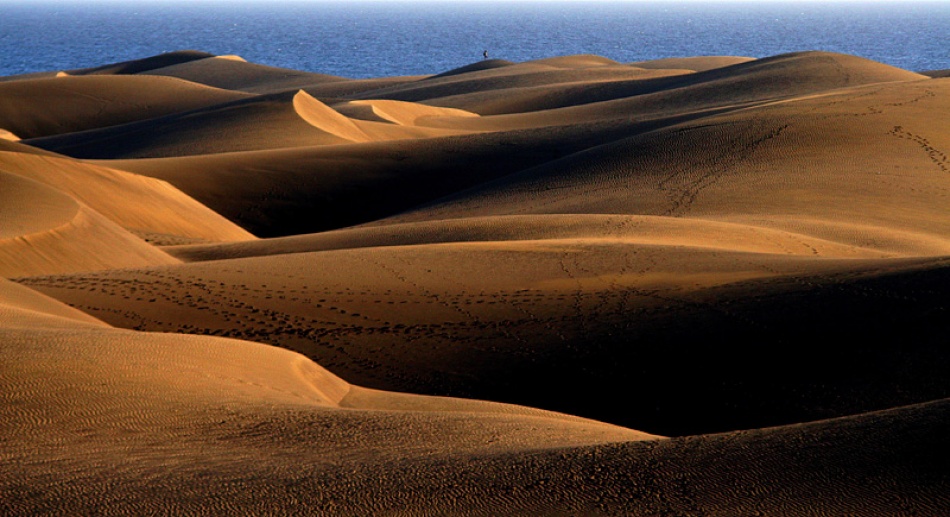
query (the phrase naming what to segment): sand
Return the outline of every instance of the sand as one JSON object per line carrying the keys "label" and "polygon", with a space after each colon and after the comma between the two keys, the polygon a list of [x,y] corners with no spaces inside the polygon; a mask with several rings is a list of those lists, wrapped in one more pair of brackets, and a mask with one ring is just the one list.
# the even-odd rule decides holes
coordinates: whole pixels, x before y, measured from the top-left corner
{"label": "sand", "polygon": [[596,55],[560,56],[523,63],[488,59],[429,76],[350,79],[250,63],[239,57],[182,51],[80,70],[55,71],[1,79],[0,143],[0,514],[643,515],[944,515],[950,512],[947,435],[950,388],[946,286],[950,280],[950,131],[950,82],[939,73],[917,74],[840,53],[804,52],[761,58],[698,56],[623,64]]}

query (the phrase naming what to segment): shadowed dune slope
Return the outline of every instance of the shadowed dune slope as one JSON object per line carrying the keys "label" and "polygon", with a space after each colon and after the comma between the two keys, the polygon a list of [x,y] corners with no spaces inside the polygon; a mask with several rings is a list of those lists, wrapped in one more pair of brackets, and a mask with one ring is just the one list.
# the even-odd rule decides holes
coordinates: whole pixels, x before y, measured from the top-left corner
{"label": "shadowed dune slope", "polygon": [[[338,515],[382,514],[496,515],[501,514],[536,515],[813,515],[817,513],[877,516],[912,514],[938,516],[950,510],[947,479],[941,459],[947,455],[948,402],[942,401],[889,411],[792,427],[672,440],[630,442],[518,452],[483,452],[455,444],[456,450],[429,452],[435,447],[426,445],[410,458],[387,452],[387,445],[398,446],[398,442],[376,441],[377,461],[351,457],[333,462],[339,437],[351,434],[314,411],[291,410],[280,404],[268,414],[248,415],[244,406],[233,405],[223,424],[214,421],[217,411],[209,411],[201,435],[179,434],[160,448],[138,446],[135,433],[128,433],[120,456],[136,460],[125,464],[110,447],[95,451],[96,463],[82,457],[61,458],[59,464],[68,466],[66,475],[57,470],[57,478],[82,482],[58,484],[47,491],[29,490],[30,482],[51,475],[51,466],[32,461],[4,462],[2,509],[8,513],[47,513],[95,511],[104,515],[138,515],[159,509],[182,513],[227,513],[246,511],[261,515],[309,514]],[[377,420],[359,424],[360,431],[371,437],[379,428],[394,424],[423,438],[429,435],[423,423],[387,422],[383,413]],[[104,471],[115,472],[108,480],[95,474]],[[313,447],[318,438],[329,447]],[[205,482],[213,474],[216,484]]]}
{"label": "shadowed dune slope", "polygon": [[[138,513],[148,508],[181,509],[198,501],[162,504],[162,492],[231,483],[230,475],[255,464],[275,473],[295,471],[302,460],[317,472],[332,473],[338,465],[387,469],[386,465],[423,458],[444,461],[509,454],[531,454],[537,451],[624,441],[654,440],[654,436],[574,417],[503,404],[385,393],[353,387],[300,355],[260,344],[206,337],[142,333],[95,327],[61,319],[61,329],[0,327],[0,387],[0,431],[5,438],[0,446],[4,459],[0,477],[3,513],[79,512]],[[116,505],[96,494],[108,485],[113,496],[124,492],[115,485],[150,478],[153,489],[148,496]],[[46,491],[31,490],[54,474],[60,481]],[[219,483],[195,483],[202,473],[212,473]],[[309,498],[305,508],[319,509],[319,501]],[[371,501],[360,501],[347,510],[356,511]],[[132,461],[132,470],[118,466]],[[159,473],[160,481],[147,472]]]}
{"label": "shadowed dune slope", "polygon": [[38,181],[69,195],[126,229],[139,234],[162,235],[170,242],[180,239],[184,241],[230,241],[254,239],[252,235],[163,181],[118,170],[87,164],[68,158],[7,151],[0,148],[0,170]]}
{"label": "shadowed dune slope", "polygon": [[209,57],[209,58],[172,65],[147,71],[148,75],[173,77],[218,88],[261,94],[295,90],[308,86],[331,82],[347,81],[343,78],[324,74],[319,74],[274,67],[247,62],[242,59],[233,57]]}
{"label": "shadowed dune slope", "polygon": [[368,222],[400,212],[466,188],[595,146],[681,120],[642,123],[618,121],[522,131],[475,134],[453,137],[363,143],[358,145],[342,145],[156,159],[102,161],[96,163],[165,180],[192,197],[256,235],[263,237],[308,233]]}
{"label": "shadowed dune slope", "polygon": [[841,54],[807,51],[758,59],[714,55],[622,64],[596,55],[565,56],[520,63],[488,59],[438,75],[354,80],[252,64],[239,58],[184,51],[48,77],[0,80],[0,120],[0,514],[443,515],[852,515],[873,517],[950,515],[950,352],[950,303],[950,82]]}
{"label": "shadowed dune slope", "polygon": [[[603,121],[615,111],[596,105],[575,107],[601,122],[437,139],[160,160],[121,161],[113,166],[164,179],[259,236],[303,233],[366,222],[492,180],[499,182],[450,197],[442,205],[401,216],[396,221],[529,213],[621,213],[651,215],[764,218],[791,231],[838,232],[857,246],[863,230],[878,227],[889,240],[901,239],[896,230],[943,241],[945,221],[942,211],[943,134],[933,126],[940,120],[933,114],[947,112],[947,83],[935,79],[864,87],[725,114],[710,113],[639,123],[632,120]],[[456,119],[471,127],[504,116]],[[886,214],[877,208],[879,201],[894,209]],[[261,190],[273,193],[270,199],[260,199]],[[228,193],[217,189],[216,185],[229,184]],[[918,222],[919,210],[930,214]]]}
{"label": "shadowed dune slope", "polygon": [[249,94],[228,91],[170,78],[121,75],[93,75],[76,77],[61,77],[0,83],[0,96],[6,100],[0,106],[0,127],[9,131],[24,139],[67,133],[137,121],[248,97]]}
{"label": "shadowed dune slope", "polygon": [[17,141],[0,138],[0,152],[9,152],[14,153],[29,154],[59,158],[64,158],[63,155],[49,151],[44,150],[34,146]]}
{"label": "shadowed dune slope", "polygon": [[[647,70],[629,67],[621,70],[623,78],[612,78],[611,69],[574,70],[574,80],[553,84],[531,84],[519,87],[505,88],[502,95],[498,91],[477,89],[469,93],[453,94],[423,101],[433,105],[470,110],[485,116],[494,115],[514,114],[524,118],[534,112],[598,103],[639,95],[644,86],[664,83],[666,79],[692,73],[686,70]],[[540,123],[529,117],[530,124],[521,121],[517,124],[499,125],[495,121],[495,127],[529,127],[533,125],[570,123],[576,117],[578,122],[591,119],[590,115],[579,112],[560,112],[550,114]],[[599,118],[617,117],[621,111],[612,106],[610,114]],[[509,121],[513,119],[497,119]]]}
{"label": "shadowed dune slope", "polygon": [[385,99],[438,104],[440,99],[446,97],[456,97],[467,94],[482,94],[489,91],[498,92],[529,87],[551,86],[560,84],[635,81],[666,75],[680,75],[686,71],[667,72],[642,69],[619,64],[588,69],[560,68],[527,62],[503,67],[479,70],[448,76],[437,76],[419,81],[349,96],[353,99]]}
{"label": "shadowed dune slope", "polygon": [[[506,401],[571,413],[658,433],[677,435],[772,425],[836,416],[950,396],[943,336],[950,321],[939,308],[943,295],[930,287],[947,281],[946,259],[838,259],[812,255],[810,238],[775,240],[776,250],[731,251],[737,242],[758,243],[755,230],[740,231],[702,248],[697,237],[680,239],[664,227],[633,241],[573,238],[402,246],[287,254],[189,264],[172,268],[24,279],[26,284],[120,327],[217,335],[267,342],[304,353],[348,381],[372,388]],[[638,221],[613,218],[619,232]],[[916,293],[909,299],[893,293]]]}
{"label": "shadowed dune slope", "polygon": [[588,89],[573,89],[548,101],[546,109],[613,100],[669,90],[667,102],[688,101],[692,104],[720,105],[814,93],[845,87],[884,82],[918,80],[924,76],[853,56],[823,52],[803,52],[755,60],[696,73],[685,70],[649,70],[627,65],[618,65],[545,71],[536,67],[547,66],[536,62],[424,81],[363,94],[355,97],[419,101],[480,112],[475,104],[466,105],[464,94],[472,94],[484,99],[487,91],[537,87],[559,83],[589,82]]}
{"label": "shadowed dune slope", "polygon": [[145,58],[110,64],[89,68],[65,71],[69,75],[125,75],[142,73],[161,68],[214,57],[214,55],[209,53],[191,50],[183,50],[165,53]]}
{"label": "shadowed dune slope", "polygon": [[0,276],[9,277],[177,263],[176,259],[153,247],[116,225],[98,213],[61,192],[38,182],[9,173],[0,172],[0,270]]}
{"label": "shadowed dune slope", "polygon": [[277,148],[348,143],[347,139],[316,127],[302,118],[293,105],[294,92],[267,95],[164,117],[96,130],[31,140],[29,144],[80,158],[99,158],[110,159],[152,157],[185,156]]}
{"label": "shadowed dune slope", "polygon": [[[880,83],[922,80],[925,76],[851,56],[821,52],[807,52],[782,55],[694,73],[683,70],[640,70],[645,76],[638,80],[600,82],[572,85],[553,91],[549,87],[525,89],[513,92],[510,98],[493,98],[483,90],[470,95],[454,95],[425,101],[431,104],[466,109],[485,115],[513,113],[510,117],[484,118],[480,121],[503,127],[528,127],[542,124],[573,123],[599,118],[629,116],[645,118],[726,106],[738,106],[816,94],[841,88]],[[525,116],[525,111],[553,110]]]}
{"label": "shadowed dune slope", "polygon": [[29,140],[29,144],[79,158],[96,159],[157,158],[298,147],[344,144],[360,142],[423,138],[466,133],[464,129],[421,128],[409,123],[421,118],[439,115],[455,118],[474,115],[458,110],[411,105],[402,106],[392,101],[381,101],[386,108],[364,106],[375,115],[364,120],[352,120],[301,90],[259,97],[160,118],[94,130]]}
{"label": "shadowed dune slope", "polygon": [[366,92],[414,82],[430,76],[398,76],[396,77],[391,77],[360,79],[354,79],[343,81],[326,82],[314,85],[310,85],[300,88],[306,91],[312,96],[320,98],[340,98],[357,95]]}
{"label": "shadowed dune slope", "polygon": [[777,104],[704,118],[601,146],[506,177],[479,188],[452,197],[435,206],[393,218],[398,221],[536,213],[619,213],[728,220],[795,231],[858,246],[874,237],[880,248],[902,253],[930,255],[946,253],[950,228],[945,209],[948,134],[939,127],[939,121],[950,114],[950,82],[917,81],[909,83],[858,88],[831,95]]}
{"label": "shadowed dune slope", "polygon": [[505,216],[420,222],[356,228],[237,243],[185,245],[165,248],[166,252],[186,261],[220,260],[318,251],[443,243],[566,240],[634,243],[644,245],[675,245],[748,252],[847,258],[880,258],[893,255],[883,250],[845,245],[803,235],[751,226],[704,220],[645,216],[573,214],[559,215]]}
{"label": "shadowed dune slope", "polygon": [[504,67],[516,64],[515,62],[501,59],[486,59],[471,64],[460,67],[436,75],[430,76],[433,78],[445,77],[477,71]]}
{"label": "shadowed dune slope", "polygon": [[732,56],[699,56],[695,57],[685,57],[668,58],[628,63],[631,66],[649,69],[686,69],[698,72],[744,63],[755,60],[756,58]]}

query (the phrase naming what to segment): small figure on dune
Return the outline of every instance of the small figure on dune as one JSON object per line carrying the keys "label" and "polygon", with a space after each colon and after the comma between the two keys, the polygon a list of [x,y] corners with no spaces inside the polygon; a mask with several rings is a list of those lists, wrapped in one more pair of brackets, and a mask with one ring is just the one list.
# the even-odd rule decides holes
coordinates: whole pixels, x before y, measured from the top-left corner
{"label": "small figure on dune", "polygon": [[488,59],[488,51],[484,49],[483,54],[484,59]]}

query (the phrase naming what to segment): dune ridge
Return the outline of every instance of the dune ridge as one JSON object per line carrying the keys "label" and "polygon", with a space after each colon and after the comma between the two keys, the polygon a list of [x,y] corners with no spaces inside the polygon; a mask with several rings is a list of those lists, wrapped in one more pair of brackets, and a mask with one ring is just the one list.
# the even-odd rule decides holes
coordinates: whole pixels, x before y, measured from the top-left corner
{"label": "dune ridge", "polygon": [[247,94],[213,88],[177,79],[160,77],[143,77],[131,75],[91,75],[48,78],[0,83],[0,93],[7,101],[0,105],[0,127],[25,139],[68,133],[119,124],[179,112],[247,97]]}
{"label": "dune ridge", "polygon": [[228,241],[254,239],[252,235],[164,182],[114,169],[85,164],[65,157],[57,158],[25,153],[0,151],[0,170],[35,180],[55,188],[92,208],[127,230],[144,232],[209,241]]}
{"label": "dune ridge", "polygon": [[811,50],[756,59],[732,56],[677,57],[624,64],[594,55],[559,56],[521,63],[488,59],[426,76],[352,79],[251,63],[237,56],[181,51],[121,63],[0,79],[0,142],[0,514],[441,515],[950,515],[947,433],[950,386],[946,290],[950,277],[950,131],[950,84],[936,72],[919,74],[843,54]]}
{"label": "dune ridge", "polygon": [[176,259],[142,241],[91,209],[63,193],[31,180],[0,171],[0,183],[3,187],[1,207],[4,224],[0,235],[0,273],[5,277],[12,277],[91,270],[178,263]]}

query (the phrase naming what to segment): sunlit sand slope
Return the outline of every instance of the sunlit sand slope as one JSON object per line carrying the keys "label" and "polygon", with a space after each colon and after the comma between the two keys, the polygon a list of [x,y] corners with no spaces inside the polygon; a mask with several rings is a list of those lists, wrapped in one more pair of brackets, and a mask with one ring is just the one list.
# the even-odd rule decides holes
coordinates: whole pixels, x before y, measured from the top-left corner
{"label": "sunlit sand slope", "polygon": [[488,59],[431,76],[351,79],[251,64],[238,57],[184,51],[84,69],[0,79],[0,122],[0,515],[286,514],[357,515],[950,515],[948,451],[950,234],[950,83],[938,72],[918,74],[841,53],[803,52],[756,59],[726,56],[681,57],[628,64],[586,54],[519,63]]}
{"label": "sunlit sand slope", "polygon": [[[118,515],[155,511],[252,511],[245,503],[208,500],[223,485],[240,485],[255,477],[264,482],[257,498],[260,508],[276,504],[286,483],[306,471],[317,493],[295,503],[297,511],[327,511],[320,492],[346,480],[338,477],[339,467],[377,469],[383,478],[398,478],[401,463],[419,460],[453,462],[511,454],[530,456],[540,451],[624,441],[654,440],[653,436],[605,424],[517,406],[386,393],[353,387],[297,353],[253,343],[205,337],[142,333],[98,327],[95,322],[70,319],[58,308],[49,306],[0,285],[0,314],[7,315],[8,309],[39,314],[32,328],[23,328],[17,314],[12,323],[0,320],[0,401],[0,453],[4,460],[0,469],[0,509],[4,514],[87,513]],[[371,511],[377,503],[362,498],[336,510],[346,513]],[[136,485],[147,481],[150,488],[142,492]]]}
{"label": "sunlit sand slope", "polygon": [[0,147],[0,170],[35,180],[57,189],[90,207],[126,229],[143,236],[164,237],[163,242],[169,243],[199,241],[230,241],[254,239],[252,235],[184,194],[166,182],[113,169],[91,165],[67,158],[20,152],[21,148],[17,147],[7,151]]}
{"label": "sunlit sand slope", "polygon": [[32,138],[80,131],[146,119],[248,97],[248,94],[223,90],[171,78],[124,75],[90,75],[75,77],[61,77],[0,83],[0,97],[5,99],[0,105],[0,128],[10,131],[22,139]]}
{"label": "sunlit sand slope", "polygon": [[470,118],[476,115],[463,111],[387,101],[356,101],[363,104],[344,103],[340,112],[301,90],[262,96],[174,115],[94,130],[29,140],[28,144],[79,158],[106,158],[110,159],[174,157],[233,152],[422,138],[471,133],[463,128],[423,128],[428,120],[443,119]]}
{"label": "sunlit sand slope", "polygon": [[842,90],[828,95],[785,102],[708,117],[607,144],[506,177],[476,189],[455,195],[429,208],[394,218],[399,221],[509,214],[552,213],[619,213],[724,220],[802,232],[852,245],[868,245],[906,254],[946,254],[950,225],[945,204],[949,162],[945,150],[950,148],[950,136],[939,123],[950,114],[950,81],[926,80]]}
{"label": "sunlit sand slope", "polygon": [[196,61],[191,61],[150,70],[145,74],[173,77],[218,88],[256,93],[273,93],[297,89],[320,84],[345,81],[345,78],[273,67],[248,62],[236,56],[216,56]]}
{"label": "sunlit sand slope", "polygon": [[94,513],[104,515],[138,515],[155,512],[182,513],[328,514],[425,513],[472,515],[567,513],[649,515],[660,513],[773,514],[845,513],[854,515],[941,514],[950,507],[942,457],[946,455],[947,401],[812,424],[676,440],[644,441],[648,436],[603,425],[501,405],[396,397],[351,388],[314,364],[291,352],[230,340],[75,327],[57,332],[3,329],[2,395],[3,462],[0,466],[0,509],[7,514]]}
{"label": "sunlit sand slope", "polygon": [[643,61],[628,63],[632,66],[649,69],[687,69],[699,72],[747,62],[755,60],[754,58],[734,56],[698,56],[696,57],[666,58],[647,61]]}
{"label": "sunlit sand slope", "polygon": [[[509,401],[577,414],[664,434],[681,434],[763,426],[846,414],[949,396],[943,336],[950,327],[940,311],[929,310],[942,296],[928,287],[946,281],[946,259],[892,259],[815,257],[801,236],[775,240],[773,251],[730,251],[748,230],[742,230],[701,247],[678,244],[666,231],[628,241],[578,238],[389,247],[288,254],[191,264],[177,268],[29,279],[26,283],[111,323],[130,328],[228,336],[266,342],[302,352],[349,381],[374,388]],[[916,293],[911,297],[894,296],[895,292]]]}
{"label": "sunlit sand slope", "polygon": [[0,276],[8,277],[177,263],[176,259],[153,247],[88,207],[62,192],[32,180],[0,171]]}

